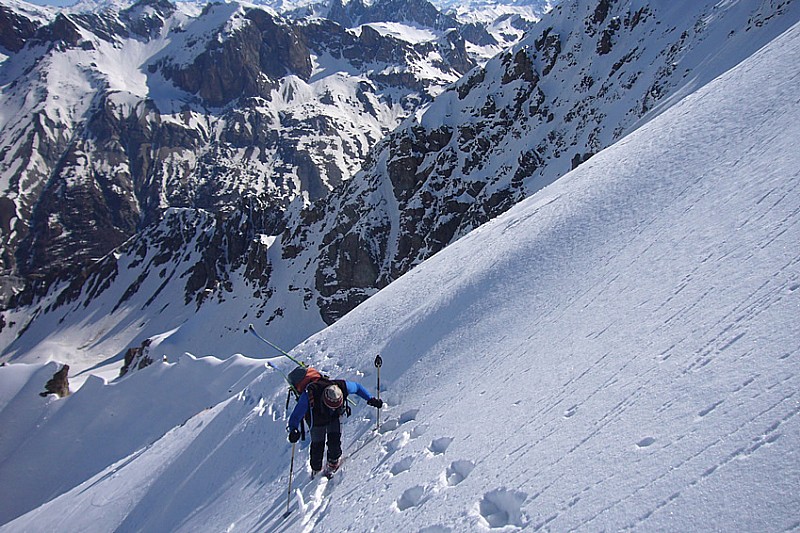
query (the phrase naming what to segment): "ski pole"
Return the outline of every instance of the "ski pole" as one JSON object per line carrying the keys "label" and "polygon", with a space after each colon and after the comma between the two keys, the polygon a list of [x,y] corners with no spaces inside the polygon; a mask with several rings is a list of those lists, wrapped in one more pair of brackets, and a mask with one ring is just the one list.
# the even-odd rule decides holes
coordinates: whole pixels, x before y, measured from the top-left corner
{"label": "ski pole", "polygon": [[253,324],[249,324],[248,330],[257,338],[266,344],[280,352],[280,353],[294,362],[298,365],[302,367],[307,367],[308,365],[300,361],[293,357],[287,352],[271,342],[259,334],[254,328]]}
{"label": "ski pole", "polygon": [[[380,369],[382,365],[382,359],[379,353],[375,359],[374,364],[377,370],[377,397],[380,401]],[[380,416],[381,408],[378,409],[376,431],[380,431]]]}
{"label": "ski pole", "polygon": [[289,481],[288,485],[287,498],[287,509],[284,517],[287,517],[290,513],[290,506],[291,492],[293,472],[295,451],[296,443],[292,443],[291,459],[290,466]]}

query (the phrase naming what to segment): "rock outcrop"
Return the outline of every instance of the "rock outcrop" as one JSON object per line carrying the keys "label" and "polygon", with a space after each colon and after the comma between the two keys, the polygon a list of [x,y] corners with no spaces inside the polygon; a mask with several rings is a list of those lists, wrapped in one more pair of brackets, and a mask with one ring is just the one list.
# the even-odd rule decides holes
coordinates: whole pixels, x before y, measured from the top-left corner
{"label": "rock outcrop", "polygon": [[50,394],[54,394],[60,398],[66,397],[70,394],[68,377],[69,365],[63,365],[45,385],[45,391],[40,393],[40,396],[45,397]]}

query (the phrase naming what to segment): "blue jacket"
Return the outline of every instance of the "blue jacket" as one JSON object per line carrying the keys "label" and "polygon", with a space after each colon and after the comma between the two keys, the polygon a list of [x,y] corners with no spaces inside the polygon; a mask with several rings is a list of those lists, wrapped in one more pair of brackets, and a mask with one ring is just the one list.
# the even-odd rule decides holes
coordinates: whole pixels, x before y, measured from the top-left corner
{"label": "blue jacket", "polygon": [[[290,430],[295,429],[299,429],[300,423],[310,408],[309,400],[307,391],[304,391],[300,396],[296,405],[289,419],[288,426]],[[370,400],[371,396],[367,390],[359,383],[351,381],[345,381],[347,388],[348,394],[356,394],[366,400]]]}

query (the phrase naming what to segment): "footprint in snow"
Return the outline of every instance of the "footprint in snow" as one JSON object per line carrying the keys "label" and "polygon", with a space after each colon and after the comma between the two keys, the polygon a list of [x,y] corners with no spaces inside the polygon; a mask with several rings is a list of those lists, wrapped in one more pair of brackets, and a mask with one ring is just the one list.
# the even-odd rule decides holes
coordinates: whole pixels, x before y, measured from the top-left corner
{"label": "footprint in snow", "polygon": [[393,476],[395,476],[403,472],[410,470],[412,463],[413,465],[414,458],[409,456],[404,458],[397,462],[391,467],[390,472]]}
{"label": "footprint in snow", "polygon": [[433,440],[428,448],[434,455],[439,455],[444,454],[447,449],[450,445],[454,439],[450,437],[441,437]]}
{"label": "footprint in snow", "polygon": [[408,432],[404,432],[385,444],[384,447],[387,453],[391,454],[396,452],[406,446],[410,440],[410,436]]}
{"label": "footprint in snow", "polygon": [[427,424],[421,424],[417,426],[411,431],[410,436],[413,440],[421,436],[425,433],[426,433],[429,427]]}
{"label": "footprint in snow", "polygon": [[404,491],[400,498],[396,501],[396,505],[399,511],[404,511],[410,508],[421,505],[427,498],[427,490],[424,486],[418,485]]}
{"label": "footprint in snow", "polygon": [[401,414],[399,418],[400,424],[404,424],[411,421],[415,420],[420,409],[412,409]]}
{"label": "footprint in snow", "polygon": [[637,447],[642,448],[648,447],[655,443],[656,439],[654,437],[648,436],[637,442]]}
{"label": "footprint in snow", "polygon": [[420,409],[413,409],[403,413],[397,418],[388,419],[381,424],[379,433],[383,434],[395,430],[402,425],[415,420]]}
{"label": "footprint in snow", "polygon": [[400,426],[398,419],[391,419],[381,423],[380,428],[378,432],[381,434],[385,434],[395,430]]}
{"label": "footprint in snow", "polygon": [[474,463],[468,460],[456,460],[446,470],[444,475],[447,486],[456,486],[466,479],[475,467]]}
{"label": "footprint in snow", "polygon": [[505,528],[509,526],[514,526],[522,528],[526,526],[529,520],[522,510],[522,506],[525,502],[527,498],[527,494],[523,492],[504,488],[500,488],[489,492],[485,493],[483,498],[478,504],[478,513],[485,526],[492,529],[499,528]]}

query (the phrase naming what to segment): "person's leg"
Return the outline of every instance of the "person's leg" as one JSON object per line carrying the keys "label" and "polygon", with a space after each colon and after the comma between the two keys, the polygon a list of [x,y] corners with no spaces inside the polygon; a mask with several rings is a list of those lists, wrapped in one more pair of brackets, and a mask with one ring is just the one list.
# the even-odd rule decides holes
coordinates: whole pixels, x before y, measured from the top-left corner
{"label": "person's leg", "polygon": [[322,470],[323,457],[324,453],[326,432],[326,426],[320,427],[312,427],[311,430],[310,459],[310,464],[312,471],[317,472]]}
{"label": "person's leg", "polygon": [[327,456],[328,464],[333,467],[337,467],[342,454],[341,437],[341,427],[339,419],[336,418],[327,425],[327,443],[328,449]]}

